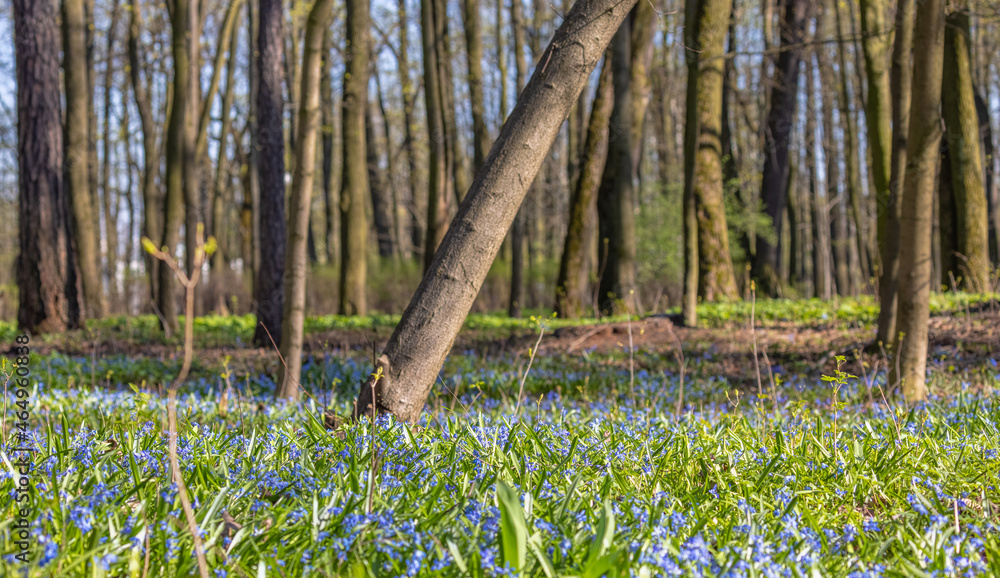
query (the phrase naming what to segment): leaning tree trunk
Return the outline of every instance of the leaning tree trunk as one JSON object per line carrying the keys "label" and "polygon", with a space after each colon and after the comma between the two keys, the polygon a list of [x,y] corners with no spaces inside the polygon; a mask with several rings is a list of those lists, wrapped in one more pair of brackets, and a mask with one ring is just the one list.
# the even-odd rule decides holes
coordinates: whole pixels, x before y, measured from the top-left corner
{"label": "leaning tree trunk", "polygon": [[[172,36],[172,48],[174,76],[171,107],[166,138],[166,183],[165,212],[161,246],[166,248],[167,253],[173,256],[179,243],[180,227],[184,218],[185,202],[185,161],[187,140],[186,135],[188,122],[191,70],[188,36],[190,0],[175,0],[171,16]],[[176,280],[170,267],[160,266],[159,271],[159,311],[164,332],[168,337],[178,330],[178,310],[175,296]]]}
{"label": "leaning tree trunk", "polygon": [[[895,339],[897,315],[897,290],[899,270],[899,244],[901,209],[901,188],[905,174],[912,71],[910,60],[913,44],[913,0],[898,0],[896,8],[896,27],[890,72],[891,116],[891,146],[889,176],[884,204],[879,204],[879,225],[882,274],[880,281],[880,306],[876,342],[891,344]],[[869,108],[873,97],[871,88],[869,94]],[[885,235],[882,243],[883,220]],[[869,118],[870,127],[874,122]]]}
{"label": "leaning tree trunk", "polygon": [[307,236],[313,185],[318,134],[320,127],[320,82],[324,31],[332,14],[333,0],[317,0],[310,11],[305,34],[297,128],[296,156],[289,207],[289,234],[284,283],[285,296],[282,319],[281,355],[287,365],[280,373],[276,395],[280,398],[295,399],[299,397],[299,380],[301,374],[307,266]]}
{"label": "leaning tree trunk", "polygon": [[[772,88],[764,142],[764,163],[761,193],[767,215],[771,218],[774,230],[780,239],[780,235],[787,197],[787,175],[789,168],[789,143],[796,115],[798,75],[802,49],[801,43],[805,32],[809,2],[805,0],[782,0],[780,39],[782,49],[775,68],[775,78]],[[779,290],[778,269],[780,258],[780,240],[772,243],[766,238],[758,237],[756,252],[753,264],[753,274],[761,283],[761,289],[766,295],[777,295]]]}
{"label": "leaning tree trunk", "polygon": [[[729,249],[729,241],[724,202],[724,187],[722,169],[722,110],[724,63],[724,49],[732,0],[689,0],[687,30],[689,37],[686,42],[693,50],[687,50],[688,60],[687,123],[692,125],[685,133],[685,186],[692,190],[684,193],[694,202],[697,221],[698,241],[697,259],[698,265],[698,293],[707,301],[734,299],[738,297]],[[685,296],[685,303],[691,302],[690,296]]]}
{"label": "leaning tree trunk", "polygon": [[942,90],[943,108],[950,159],[957,229],[957,270],[961,272],[962,286],[967,291],[986,292],[989,285],[988,210],[982,167],[979,127],[972,76],[970,18],[967,5],[963,5],[947,16],[945,39],[945,59]]}
{"label": "leaning tree trunk", "polygon": [[343,151],[341,194],[341,240],[340,313],[344,315],[365,315],[367,311],[366,291],[368,228],[366,209],[369,187],[366,154],[365,120],[369,72],[369,0],[349,0],[347,4],[346,21],[347,43],[348,47],[343,85],[342,121]]}
{"label": "leaning tree trunk", "polygon": [[565,119],[607,44],[634,4],[634,0],[595,0],[577,3],[567,15],[540,61],[547,64],[538,66],[492,148],[412,299],[378,361],[375,376],[362,388],[357,406],[357,414],[367,413],[374,402],[380,411],[387,411],[406,421],[416,421],[458,332],[465,319],[533,178],[541,166]]}
{"label": "leaning tree trunk", "polygon": [[613,103],[610,58],[606,57],[600,74],[589,121],[579,173],[569,205],[569,219],[556,287],[556,311],[559,318],[579,317],[583,310],[586,288],[584,281],[584,261],[587,250],[586,221],[594,208],[598,189],[607,155],[609,124]]}
{"label": "leaning tree trunk", "polygon": [[64,58],[63,65],[66,100],[65,149],[66,192],[71,204],[72,225],[79,266],[79,274],[83,290],[82,313],[83,317],[100,318],[104,312],[101,276],[99,265],[100,253],[98,243],[96,206],[91,194],[89,148],[89,121],[88,112],[91,100],[88,83],[88,66],[86,44],[86,20],[83,0],[62,0],[62,14]]}
{"label": "leaning tree trunk", "polygon": [[80,320],[79,289],[70,219],[69,203],[63,187],[63,139],[61,117],[58,29],[54,3],[34,0],[13,0],[17,97],[19,254],[16,261],[18,291],[18,324],[21,330],[38,333],[60,332],[77,327]]}
{"label": "leaning tree trunk", "polygon": [[612,75],[614,90],[614,104],[610,120],[610,138],[607,157],[597,198],[599,240],[603,271],[598,284],[598,306],[601,312],[610,313],[616,309],[617,302],[622,301],[625,310],[631,312],[635,278],[635,243],[633,170],[631,125],[632,121],[631,104],[632,99],[630,62],[631,56],[631,29],[629,20],[624,20],[611,41],[612,57]]}
{"label": "leaning tree trunk", "polygon": [[898,331],[894,349],[898,359],[891,367],[889,382],[891,386],[900,383],[907,402],[911,403],[927,398],[925,379],[928,339],[929,299],[931,280],[931,236],[935,175],[941,137],[941,91],[945,21],[943,0],[924,0],[917,6],[914,30],[914,46],[913,65],[911,121],[908,140],[910,152],[902,199],[900,270],[898,293]]}
{"label": "leaning tree trunk", "polygon": [[287,238],[285,216],[285,156],[283,121],[283,98],[282,93],[283,19],[282,0],[260,0],[258,42],[258,123],[256,152],[259,156],[260,203],[257,213],[259,222],[259,270],[255,286],[255,297],[258,322],[254,334],[254,345],[258,347],[272,347],[272,342],[280,343],[282,334],[281,321],[284,300],[283,287]]}

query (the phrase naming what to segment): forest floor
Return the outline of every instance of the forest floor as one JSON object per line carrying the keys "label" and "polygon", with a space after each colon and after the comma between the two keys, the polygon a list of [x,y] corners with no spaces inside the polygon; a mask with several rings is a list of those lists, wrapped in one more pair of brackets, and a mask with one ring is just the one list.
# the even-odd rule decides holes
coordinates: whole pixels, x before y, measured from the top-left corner
{"label": "forest floor", "polygon": [[[875,330],[872,300],[864,298],[837,301],[762,301],[753,308],[747,303],[702,306],[698,328],[683,327],[678,313],[660,314],[637,318],[617,317],[610,320],[561,320],[534,318],[514,321],[501,316],[477,316],[458,334],[452,354],[472,354],[484,360],[507,357],[526,358],[537,343],[536,355],[575,361],[594,354],[607,366],[655,370],[665,367],[677,372],[680,363],[694,358],[731,384],[751,390],[768,379],[768,367],[809,376],[833,373],[839,356],[845,357],[850,368],[859,374],[886,369],[888,346],[874,343]],[[1000,302],[997,295],[950,295],[938,297],[929,322],[929,354],[931,371],[962,372],[995,363],[1000,354]],[[119,357],[168,361],[180,359],[179,339],[167,340],[147,323],[103,322],[99,327],[51,338],[33,347],[40,354],[60,353],[72,357]],[[217,373],[224,360],[240,374],[275,371],[280,361],[274,346],[259,349],[248,346],[250,334],[244,326],[235,328],[225,325],[245,318],[204,317],[196,322],[196,362],[193,375]],[[398,317],[377,315],[368,322],[356,323],[357,317],[318,321],[305,333],[305,354],[370,359],[387,343]],[[859,358],[866,359],[865,370],[857,364]]]}

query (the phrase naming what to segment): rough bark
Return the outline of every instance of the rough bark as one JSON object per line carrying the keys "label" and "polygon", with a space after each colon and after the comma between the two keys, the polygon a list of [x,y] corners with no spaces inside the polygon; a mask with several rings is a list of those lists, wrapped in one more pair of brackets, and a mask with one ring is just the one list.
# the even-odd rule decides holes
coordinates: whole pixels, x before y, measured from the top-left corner
{"label": "rough bark", "polygon": [[635,243],[633,170],[631,125],[632,121],[631,58],[631,22],[627,19],[619,28],[611,42],[612,58],[612,78],[614,90],[614,104],[610,120],[608,153],[598,193],[597,205],[599,218],[598,225],[603,271],[598,284],[598,306],[601,312],[612,313],[616,308],[620,300],[626,310],[631,311],[631,298],[635,282]]}
{"label": "rough bark", "polygon": [[282,63],[283,47],[283,12],[281,0],[260,0],[258,40],[257,148],[259,171],[259,201],[257,215],[259,230],[259,263],[255,292],[257,319],[253,344],[258,347],[272,347],[272,341],[280,343],[282,334],[281,321],[284,300],[283,287],[287,239],[285,216],[285,155],[283,121],[284,103],[282,93],[283,71]]}
{"label": "rough bark", "polygon": [[63,52],[63,65],[66,102],[65,132],[63,140],[65,147],[66,194],[70,201],[72,225],[83,293],[81,314],[85,317],[98,318],[104,314],[100,261],[99,234],[95,234],[99,222],[96,203],[91,192],[91,168],[89,143],[90,137],[89,111],[92,101],[88,79],[87,41],[85,12],[83,0],[62,0]]}
{"label": "rough bark", "polygon": [[469,310],[524,196],[564,121],[611,37],[634,5],[634,1],[594,0],[575,4],[539,62],[547,63],[537,67],[484,163],[423,279],[378,361],[376,374],[382,376],[362,387],[357,407],[358,415],[368,412],[372,403],[406,421],[416,421],[443,362]]}
{"label": "rough bark", "polygon": [[277,394],[279,398],[298,399],[300,390],[298,383],[301,375],[307,267],[307,236],[314,177],[318,135],[321,121],[320,104],[320,86],[324,31],[331,19],[333,0],[316,0],[309,14],[305,32],[297,128],[296,157],[289,206],[289,232],[284,280],[285,297],[282,318],[282,333],[280,351],[287,367],[283,367],[279,376]]}
{"label": "rough bark", "polygon": [[[797,89],[803,39],[809,5],[808,0],[781,0],[780,35],[781,50],[774,72],[764,143],[765,160],[761,188],[761,195],[767,215],[771,218],[774,231],[780,234],[787,196],[787,180],[789,143],[797,105]],[[777,274],[780,256],[779,240],[772,244],[767,238],[758,237],[752,273],[761,283],[760,289],[764,294],[775,296],[779,290]]]}
{"label": "rough bark", "polygon": [[697,222],[698,293],[706,301],[733,299],[738,297],[729,249],[729,239],[725,213],[722,165],[722,109],[725,41],[728,30],[728,20],[733,0],[689,0],[686,16],[689,23],[686,27],[688,37],[685,42],[688,68],[687,123],[690,127],[685,131],[685,187],[691,187],[691,192],[685,191],[687,197],[694,202]]}
{"label": "rough bark", "polygon": [[[142,76],[146,68],[139,51],[142,26],[142,0],[131,0],[128,48],[131,82],[135,103],[139,114],[142,137],[144,165],[142,175],[143,223],[142,234],[150,239],[160,239],[160,208],[162,200],[157,188],[160,160],[157,139],[157,127],[153,115],[151,99],[147,82]],[[147,254],[145,260],[148,281],[150,286],[150,297],[154,303],[158,303],[158,276],[159,260]]]}
{"label": "rough bark", "polygon": [[952,188],[954,196],[957,230],[957,261],[956,279],[961,278],[961,287],[968,291],[979,292],[987,291],[989,286],[989,262],[987,197],[983,177],[979,123],[976,110],[971,55],[970,18],[967,5],[958,8],[947,16],[945,38],[945,58],[943,78],[942,103],[951,164]]}
{"label": "rough bark", "polygon": [[556,313],[561,318],[579,317],[588,298],[584,274],[584,263],[588,249],[586,235],[586,220],[594,208],[598,189],[607,155],[609,124],[613,101],[610,58],[606,57],[600,74],[592,107],[579,172],[570,202],[568,224],[556,287]]}
{"label": "rough bark", "polygon": [[365,116],[367,105],[369,69],[369,0],[351,0],[347,2],[346,29],[345,72],[343,82],[342,124],[343,146],[342,176],[340,206],[341,210],[341,244],[340,313],[346,315],[364,315],[367,311],[366,290],[368,227],[366,212],[369,188],[366,152]]}
{"label": "rough bark", "polygon": [[936,165],[941,137],[941,92],[945,22],[943,0],[925,0],[917,5],[914,32],[914,49],[911,108],[912,118],[909,133],[909,162],[905,178],[902,201],[900,268],[898,295],[898,333],[894,349],[898,359],[892,364],[889,379],[890,386],[901,383],[906,402],[912,403],[926,398],[925,373],[927,358],[929,306],[931,278],[931,231]]}
{"label": "rough bark", "polygon": [[[906,167],[912,69],[910,65],[914,14],[913,0],[898,0],[896,7],[895,26],[890,72],[891,118],[891,146],[889,176],[884,206],[880,205],[879,217],[880,245],[883,272],[880,282],[880,308],[876,341],[885,344],[891,344],[895,338],[897,314],[897,290],[899,270],[899,241],[901,210],[900,195]],[[885,233],[884,243],[881,235],[883,220]],[[869,103],[873,98],[870,90]]]}
{"label": "rough bark", "polygon": [[18,324],[21,330],[35,333],[60,332],[77,327],[80,321],[79,286],[71,226],[69,203],[63,184],[63,130],[61,118],[58,27],[54,3],[31,0],[12,0],[15,45],[17,112],[19,254],[16,263],[18,291]]}
{"label": "rough bark", "polygon": [[468,74],[469,95],[473,124],[473,173],[478,172],[481,167],[489,148],[489,137],[485,117],[482,64],[483,54],[479,8],[477,0],[462,0],[462,11],[465,32]]}

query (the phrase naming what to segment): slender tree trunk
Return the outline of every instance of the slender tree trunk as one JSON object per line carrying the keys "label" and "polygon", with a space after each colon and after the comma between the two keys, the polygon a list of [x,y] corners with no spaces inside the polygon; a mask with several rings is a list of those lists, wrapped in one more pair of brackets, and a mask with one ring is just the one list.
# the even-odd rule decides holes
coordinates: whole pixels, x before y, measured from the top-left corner
{"label": "slender tree trunk", "polygon": [[828,299],[832,297],[830,223],[826,197],[819,194],[822,189],[816,151],[817,145],[816,136],[817,132],[816,117],[816,68],[811,53],[807,60],[806,77],[808,84],[806,92],[806,108],[807,112],[805,128],[806,138],[806,163],[809,173],[809,186],[811,218],[813,245],[812,257],[814,294],[819,298]]}
{"label": "slender tree trunk", "polygon": [[[687,124],[692,126],[685,131],[685,186],[692,189],[687,198],[694,201],[697,226],[698,293],[707,301],[734,299],[738,297],[729,250],[729,240],[725,213],[722,165],[722,110],[725,42],[732,0],[689,0],[686,15],[688,23],[686,45],[693,49],[686,51],[688,61]],[[685,303],[695,301],[686,296]]]}
{"label": "slender tree trunk", "polygon": [[[303,56],[296,150],[297,151],[289,207],[289,238],[284,281],[286,298],[284,302],[282,324],[283,330],[280,350],[287,367],[281,371],[277,397],[296,400],[299,396],[299,380],[301,374],[307,267],[307,236],[314,176],[317,141],[322,116],[320,112],[320,85],[324,34],[332,15],[333,0],[317,0],[310,11],[305,33]],[[367,52],[363,42],[352,42],[352,46],[360,46]],[[348,23],[355,22],[348,11]]]}
{"label": "slender tree trunk", "polygon": [[446,135],[444,131],[438,58],[435,39],[435,19],[434,15],[436,0],[421,0],[421,20],[424,73],[424,98],[426,109],[429,151],[427,213],[423,251],[424,272],[430,267],[437,247],[446,230],[447,176],[445,141]]}
{"label": "slender tree trunk", "polygon": [[[151,100],[147,83],[143,76],[143,72],[146,68],[139,53],[140,37],[142,30],[142,0],[131,0],[129,37],[128,44],[129,62],[134,98],[139,115],[142,135],[144,166],[142,174],[143,222],[143,235],[150,239],[161,239],[160,224],[161,199],[157,187],[160,164],[160,158],[157,142],[157,126],[153,116]],[[145,255],[145,262],[150,291],[150,297],[153,303],[158,303],[158,276],[159,260],[149,255]]]}
{"label": "slender tree trunk", "polygon": [[346,27],[346,63],[343,84],[342,126],[343,134],[343,153],[341,199],[341,244],[340,313],[346,315],[365,315],[367,311],[366,291],[368,224],[365,207],[369,188],[366,154],[365,115],[367,106],[369,65],[369,0],[350,0],[347,4]]}
{"label": "slender tree trunk", "polygon": [[989,286],[989,261],[987,196],[983,178],[979,122],[976,110],[972,73],[970,19],[967,4],[963,4],[948,15],[945,30],[945,56],[942,97],[946,132],[951,161],[952,187],[955,197],[958,263],[956,278],[960,276],[964,290],[975,292],[986,292]]}
{"label": "slender tree trunk", "polygon": [[541,166],[564,121],[611,37],[635,3],[630,0],[620,3],[607,0],[577,3],[566,17],[541,60],[548,65],[538,67],[502,130],[421,283],[378,361],[379,377],[362,387],[357,406],[357,414],[366,414],[374,403],[379,410],[391,412],[404,421],[416,421],[458,331],[462,325],[532,179]]}
{"label": "slender tree trunk", "polygon": [[[878,206],[878,234],[881,263],[879,287],[880,307],[876,343],[888,344],[893,342],[896,322],[896,292],[898,277],[899,227],[900,209],[898,190],[905,164],[905,136],[908,131],[909,113],[909,87],[912,71],[909,65],[909,56],[912,49],[913,0],[898,0],[896,7],[895,36],[888,81],[886,86],[885,61],[889,50],[888,37],[875,36],[876,31],[884,29],[885,4],[880,0],[862,0],[862,28],[865,35],[864,48],[868,75],[867,126],[873,161],[872,168]],[[903,165],[898,164],[901,154]]]}
{"label": "slender tree trunk", "polygon": [[320,89],[322,124],[322,187],[325,206],[325,225],[326,261],[328,265],[332,265],[338,261],[339,251],[337,224],[339,209],[335,192],[340,190],[334,186],[334,137],[335,129],[334,100],[332,87],[331,60],[333,47],[331,31],[328,27],[323,36],[323,56]]}
{"label": "slender tree trunk", "polygon": [[[403,225],[405,215],[403,201],[399,194],[396,177],[396,157],[393,148],[388,111],[385,102],[381,80],[377,66],[372,66],[372,73],[375,79],[376,92],[383,137],[385,141],[387,185],[388,189],[387,210],[392,246],[392,254],[396,256],[402,256],[405,252],[403,240],[405,236]],[[374,138],[369,140],[374,143]]]}
{"label": "slender tree trunk", "polygon": [[657,25],[656,10],[652,2],[638,2],[631,16],[631,43],[630,68],[631,72],[630,85],[633,96],[631,125],[632,143],[631,153],[633,161],[633,176],[636,181],[641,183],[639,176],[643,147],[642,146],[646,115],[651,93],[650,77],[654,43],[653,38]]}
{"label": "slender tree trunk", "polygon": [[600,311],[610,313],[616,309],[616,301],[622,300],[626,311],[632,312],[632,296],[635,286],[635,257],[634,192],[632,180],[634,165],[631,152],[633,143],[631,132],[632,115],[631,66],[631,22],[627,19],[619,28],[611,42],[612,56],[612,77],[614,89],[614,104],[610,120],[610,134],[607,157],[598,194],[597,204],[599,217],[598,225],[603,273],[599,281],[598,304]]}
{"label": "slender tree trunk", "polygon": [[[527,203],[522,203],[513,222],[510,234],[512,254],[511,265],[511,285],[508,308],[508,316],[517,318],[521,316],[521,309],[524,299],[524,262],[526,223],[528,215]],[[511,0],[511,24],[513,35],[513,45],[516,74],[516,95],[518,100],[524,87],[527,74],[527,66],[524,54],[525,44],[525,27],[522,0]],[[529,203],[533,195],[533,187],[528,193]]]}
{"label": "slender tree trunk", "polygon": [[427,214],[426,195],[419,183],[415,142],[417,129],[414,118],[415,96],[415,89],[411,79],[408,56],[409,42],[406,0],[398,0],[397,7],[400,22],[399,31],[399,47],[396,52],[404,123],[404,135],[403,148],[406,154],[407,172],[409,223],[409,236],[412,254],[415,259],[422,259],[424,255],[425,224],[423,220]]}
{"label": "slender tree trunk", "polygon": [[[161,247],[166,247],[166,252],[173,256],[179,242],[181,224],[184,219],[185,193],[185,169],[187,117],[190,111],[188,100],[190,95],[191,67],[189,48],[190,4],[188,0],[175,0],[171,17],[174,76],[170,115],[166,138],[166,186],[165,213]],[[160,266],[159,271],[159,311],[165,334],[169,336],[178,330],[178,312],[176,300],[176,281],[170,268]]]}
{"label": "slender tree trunk", "polygon": [[283,26],[284,18],[281,0],[259,0],[258,67],[259,72],[257,101],[258,113],[257,147],[259,158],[260,203],[257,215],[259,230],[259,271],[254,289],[258,322],[254,336],[254,346],[268,348],[281,341],[282,329],[281,325],[284,299],[283,288],[287,238],[285,218],[285,163],[282,84]]}
{"label": "slender tree trunk", "polygon": [[556,288],[556,311],[559,318],[579,317],[588,298],[584,274],[584,264],[587,251],[586,223],[589,213],[593,210],[607,154],[609,123],[613,102],[610,58],[605,58],[599,78],[589,122],[580,171],[569,206],[569,219]]}
{"label": "slender tree trunk", "polygon": [[479,6],[477,0],[462,0],[462,13],[464,22],[468,67],[468,77],[470,104],[473,122],[473,172],[478,172],[481,167],[489,148],[489,137],[485,117],[482,64],[483,52],[480,21]]}
{"label": "slender tree trunk", "polygon": [[260,207],[261,203],[260,146],[260,121],[259,116],[260,78],[259,28],[260,16],[259,1],[250,1],[248,5],[248,35],[249,55],[247,73],[249,84],[247,129],[250,135],[249,147],[246,155],[247,167],[243,205],[241,209],[241,227],[243,231],[242,252],[245,260],[251,262],[249,267],[252,293],[256,301],[258,292],[260,272]]}
{"label": "slender tree trunk", "polygon": [[66,179],[65,184],[71,205],[72,225],[83,291],[83,305],[81,312],[82,317],[98,318],[104,315],[101,275],[99,266],[100,254],[97,231],[98,215],[91,189],[89,137],[89,109],[92,103],[88,79],[87,41],[85,12],[83,0],[62,0],[62,16],[64,57],[63,66],[66,99],[65,146]]}
{"label": "slender tree trunk", "polygon": [[[774,73],[775,77],[771,92],[764,148],[765,159],[761,189],[761,193],[767,215],[771,218],[775,235],[780,235],[787,194],[788,151],[791,132],[796,114],[798,77],[802,49],[801,45],[806,26],[809,3],[805,0],[781,0],[780,35],[782,49]],[[780,255],[779,241],[772,243],[766,238],[758,237],[752,274],[761,282],[761,290],[766,294],[774,296],[779,292],[777,273]]]}
{"label": "slender tree trunk", "polygon": [[[183,179],[185,227],[184,245],[185,251],[184,263],[186,272],[190,276],[193,271],[197,241],[197,231],[203,220],[201,197],[201,173],[200,158],[197,153],[198,134],[200,129],[198,116],[201,109],[201,93],[200,72],[201,68],[200,43],[202,24],[198,8],[201,0],[183,0],[190,3],[187,13],[189,19],[187,36],[189,63],[188,95],[186,105],[188,109],[185,120],[183,159]],[[200,309],[200,299],[196,304],[196,314]]]}
{"label": "slender tree trunk", "polygon": [[222,121],[219,139],[219,147],[213,191],[213,200],[211,233],[216,239],[218,246],[211,258],[211,273],[219,294],[216,310],[221,311],[226,310],[226,301],[224,289],[227,285],[223,279],[228,261],[231,256],[229,244],[229,217],[230,203],[228,198],[231,179],[228,148],[229,135],[232,130],[232,113],[236,95],[235,74],[238,62],[238,35],[232,32],[229,36],[228,59],[226,74],[226,85],[222,101]]}
{"label": "slender tree trunk", "polygon": [[17,319],[21,330],[35,333],[60,332],[77,327],[80,322],[80,292],[68,197],[63,188],[63,130],[61,116],[58,30],[55,3],[32,0],[12,0],[15,43],[17,115],[19,253],[16,264],[19,295]]}
{"label": "slender tree trunk", "polygon": [[959,252],[958,247],[959,228],[954,185],[952,153],[947,138],[941,138],[940,155],[937,176],[937,217],[936,222],[938,230],[936,237],[936,244],[939,254],[937,260],[937,274],[932,276],[935,291],[939,287],[959,290],[957,283],[961,277]]}
{"label": "slender tree trunk", "polygon": [[899,358],[891,367],[889,385],[901,383],[906,402],[912,403],[927,398],[925,375],[928,339],[929,297],[931,281],[931,225],[936,165],[941,137],[941,90],[945,23],[943,2],[939,0],[925,0],[917,5],[914,32],[914,49],[912,90],[912,120],[908,137],[910,154],[903,192],[902,205],[898,315],[899,336],[895,341],[895,350]]}
{"label": "slender tree trunk", "polygon": [[112,109],[113,63],[114,45],[120,12],[119,7],[119,0],[112,0],[111,9],[111,18],[106,35],[105,65],[103,90],[102,145],[101,184],[104,218],[104,233],[106,245],[106,274],[109,291],[109,311],[113,312],[119,301],[117,278],[117,269],[118,257],[117,252],[118,240],[115,203],[117,194],[110,190],[111,166],[110,161],[112,146],[110,117]]}
{"label": "slender tree trunk", "polygon": [[[846,173],[846,183],[851,217],[855,226],[855,234],[852,246],[856,247],[858,269],[852,270],[852,274],[861,276],[853,284],[857,291],[867,283],[871,276],[867,255],[866,225],[867,219],[862,209],[862,189],[860,169],[860,147],[855,113],[851,109],[851,99],[854,93],[849,86],[849,80],[846,49],[846,42],[838,42],[838,50],[840,81],[839,99],[841,112],[840,118],[846,139],[844,154]],[[847,36],[839,0],[833,0],[833,10],[836,17],[836,26],[838,37],[842,39]]]}
{"label": "slender tree trunk", "polygon": [[392,205],[386,191],[386,180],[380,167],[378,149],[374,131],[374,122],[372,116],[373,103],[369,102],[365,112],[364,121],[364,126],[366,146],[366,163],[372,209],[373,223],[376,235],[379,257],[384,258],[391,258],[395,251],[393,241],[393,232],[391,211]]}

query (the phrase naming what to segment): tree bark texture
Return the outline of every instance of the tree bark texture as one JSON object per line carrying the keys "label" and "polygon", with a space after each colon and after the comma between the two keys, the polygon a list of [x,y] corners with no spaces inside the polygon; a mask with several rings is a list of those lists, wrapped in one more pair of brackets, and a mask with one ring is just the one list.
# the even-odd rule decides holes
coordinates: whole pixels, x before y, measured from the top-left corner
{"label": "tree bark texture", "polygon": [[90,125],[89,112],[92,102],[88,78],[87,41],[87,27],[83,0],[62,0],[63,52],[63,66],[66,102],[66,118],[64,132],[65,154],[66,192],[71,204],[72,226],[78,259],[83,298],[81,314],[86,318],[100,318],[104,313],[104,306],[101,276],[98,226],[99,221],[96,204],[91,193],[91,170],[90,153]]}
{"label": "tree bark texture", "polygon": [[270,348],[273,343],[281,343],[281,320],[284,300],[283,289],[287,237],[285,217],[285,154],[283,122],[284,103],[282,93],[283,71],[283,20],[282,0],[260,0],[259,16],[258,47],[257,141],[260,199],[258,212],[260,260],[255,290],[255,302],[258,322],[254,334],[254,346]]}
{"label": "tree bark texture", "polygon": [[342,120],[343,156],[340,206],[341,210],[341,251],[340,312],[344,315],[365,315],[367,311],[366,291],[368,228],[366,205],[368,201],[369,187],[366,151],[365,117],[367,105],[369,69],[369,0],[350,0],[347,4],[346,23],[347,39],[346,62],[343,86]]}
{"label": "tree bark texture", "polygon": [[904,180],[907,158],[907,145],[912,74],[910,60],[913,47],[914,0],[898,0],[896,7],[895,26],[890,72],[891,115],[892,120],[889,180],[885,207],[880,206],[880,219],[884,213],[885,229],[884,249],[880,239],[883,276],[880,280],[880,308],[876,341],[885,344],[894,343],[897,319],[897,290],[899,270],[899,243],[901,211],[901,188]]}
{"label": "tree bark texture", "polygon": [[725,41],[728,30],[728,22],[732,0],[689,0],[690,24],[685,28],[690,38],[685,42],[688,67],[687,123],[694,125],[685,132],[685,171],[685,187],[692,187],[688,197],[694,200],[698,234],[698,293],[706,301],[733,299],[738,297],[729,249],[729,239],[725,213],[722,165],[722,109]]}
{"label": "tree bark texture", "polygon": [[317,143],[321,120],[320,105],[320,86],[324,31],[332,14],[333,0],[317,0],[310,11],[305,32],[297,128],[296,157],[289,206],[289,233],[284,280],[284,299],[280,351],[287,367],[282,368],[278,382],[277,397],[297,400],[300,391],[299,382],[301,375],[307,268],[307,236],[316,161]]}
{"label": "tree bark texture", "polygon": [[970,23],[968,5],[957,8],[947,16],[945,34],[945,55],[942,96],[946,135],[950,156],[957,229],[957,265],[956,278],[961,277],[961,288],[974,292],[986,292],[989,287],[989,258],[988,235],[989,222],[981,154],[979,124],[976,108],[973,81]]}
{"label": "tree bark texture", "polygon": [[63,184],[63,132],[60,100],[59,41],[55,3],[32,0],[13,0],[17,99],[19,256],[16,261],[18,291],[18,324],[21,330],[38,333],[60,332],[77,327],[80,323],[79,282],[76,266],[69,203]]}
{"label": "tree bark texture", "polygon": [[900,383],[907,402],[912,403],[927,398],[925,379],[928,339],[929,299],[931,284],[931,225],[937,161],[941,136],[941,91],[945,22],[943,0],[924,0],[917,5],[914,32],[914,49],[911,108],[912,118],[909,133],[909,161],[905,179],[902,201],[899,291],[898,296],[898,332],[894,349],[899,358],[891,367],[889,382],[890,386]]}

